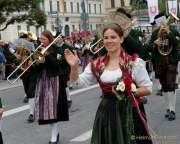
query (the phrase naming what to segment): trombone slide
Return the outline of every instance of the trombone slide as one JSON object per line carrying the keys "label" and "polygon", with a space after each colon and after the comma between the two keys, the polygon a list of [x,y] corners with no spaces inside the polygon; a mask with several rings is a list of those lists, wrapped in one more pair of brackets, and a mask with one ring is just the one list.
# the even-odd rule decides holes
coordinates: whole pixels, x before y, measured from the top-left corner
{"label": "trombone slide", "polygon": [[[17,78],[13,80],[10,80],[11,76],[17,72],[18,70],[22,68],[23,64],[27,62],[28,60],[29,59],[33,57],[37,52],[41,47],[42,49],[42,44],[40,45],[28,56],[22,61],[20,65],[18,65],[16,69],[7,77],[7,81],[11,84],[13,84],[27,71],[33,64],[37,62],[37,59],[33,60],[31,64],[30,64],[25,68],[21,74],[20,73],[18,77],[17,75]],[[63,35],[60,33],[49,45],[40,51],[38,55],[39,55],[38,57],[39,59],[43,57],[44,57],[45,53],[52,45],[53,44],[54,44],[59,37]]]}

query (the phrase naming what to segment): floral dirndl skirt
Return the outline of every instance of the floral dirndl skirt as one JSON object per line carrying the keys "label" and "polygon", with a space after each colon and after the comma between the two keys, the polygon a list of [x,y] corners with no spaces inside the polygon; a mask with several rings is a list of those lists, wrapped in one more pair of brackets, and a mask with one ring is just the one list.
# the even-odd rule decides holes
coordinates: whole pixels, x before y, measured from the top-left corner
{"label": "floral dirndl skirt", "polygon": [[35,118],[36,120],[45,121],[49,121],[57,119],[57,106],[58,102],[59,88],[59,76],[53,77],[48,77],[45,70],[44,70],[42,74],[42,76],[37,82],[36,90],[35,95]]}

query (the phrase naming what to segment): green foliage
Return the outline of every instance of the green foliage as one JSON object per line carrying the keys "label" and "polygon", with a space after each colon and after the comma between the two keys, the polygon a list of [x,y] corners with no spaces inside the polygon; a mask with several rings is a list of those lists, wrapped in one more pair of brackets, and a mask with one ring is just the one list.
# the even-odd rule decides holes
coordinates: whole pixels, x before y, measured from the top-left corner
{"label": "green foliage", "polygon": [[166,13],[166,0],[158,0],[159,10],[160,11],[164,13]]}
{"label": "green foliage", "polygon": [[145,0],[130,0],[130,4],[131,4],[133,10],[147,9],[148,8],[147,4],[147,1]]}
{"label": "green foliage", "polygon": [[39,8],[37,0],[0,0],[0,31],[2,31],[4,30],[11,24],[25,22],[29,25],[33,25],[37,27],[38,27],[42,26],[46,24],[46,14],[41,10]]}

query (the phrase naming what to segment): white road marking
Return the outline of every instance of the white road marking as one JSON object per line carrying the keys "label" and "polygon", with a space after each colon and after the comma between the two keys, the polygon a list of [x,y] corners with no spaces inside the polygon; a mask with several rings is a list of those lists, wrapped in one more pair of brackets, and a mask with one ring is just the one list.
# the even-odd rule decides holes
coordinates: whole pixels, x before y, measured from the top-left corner
{"label": "white road marking", "polygon": [[[26,105],[16,108],[6,111],[3,113],[3,117],[5,117],[18,113],[29,109],[29,105]],[[70,92],[70,95],[75,95],[86,91],[94,88],[98,87],[98,85],[94,85],[90,86],[88,88],[84,88],[80,89]]]}
{"label": "white road marking", "polygon": [[6,111],[3,113],[3,117],[5,117],[18,113],[29,109],[29,105],[26,105],[13,109]]}
{"label": "white road marking", "polygon": [[[3,118],[6,117],[10,116],[17,113],[24,111],[29,109],[29,105],[26,105],[13,109],[6,111],[3,113]],[[69,141],[71,142],[82,142],[86,141],[91,138],[92,134],[92,130],[90,130],[86,132],[77,137],[74,138]],[[99,87],[97,86],[99,85],[94,85],[92,86],[91,86],[87,88],[79,89],[69,93],[71,94],[69,95],[75,95],[86,91],[91,89]]]}
{"label": "white road marking", "polygon": [[86,132],[77,137],[74,138],[69,141],[71,142],[82,142],[86,141],[91,138],[92,134],[92,130],[90,130]]}

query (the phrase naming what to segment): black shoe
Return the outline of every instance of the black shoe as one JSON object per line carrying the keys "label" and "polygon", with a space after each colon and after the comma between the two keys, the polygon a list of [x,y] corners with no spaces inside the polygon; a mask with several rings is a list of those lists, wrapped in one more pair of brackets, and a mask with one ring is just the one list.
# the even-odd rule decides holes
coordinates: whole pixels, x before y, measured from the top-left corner
{"label": "black shoe", "polygon": [[178,89],[178,84],[176,82],[175,87],[175,89]]}
{"label": "black shoe", "polygon": [[58,144],[59,142],[59,133],[58,133],[56,142],[53,142],[49,141],[49,144]]}
{"label": "black shoe", "polygon": [[26,103],[28,103],[28,99],[26,95],[26,98],[25,96],[23,102]]}
{"label": "black shoe", "polygon": [[71,108],[72,102],[72,100],[68,100],[67,103],[68,101],[68,108]]}
{"label": "black shoe", "polygon": [[161,90],[158,90],[157,94],[156,92],[156,95],[163,96],[163,94]]}
{"label": "black shoe", "polygon": [[168,108],[165,115],[165,118],[169,118],[170,110]]}
{"label": "black shoe", "polygon": [[31,123],[34,122],[34,116],[31,114],[30,114],[27,121],[29,122],[27,123]]}
{"label": "black shoe", "polygon": [[174,111],[170,111],[168,119],[170,121],[175,120],[176,116]]}
{"label": "black shoe", "polygon": [[58,144],[58,142],[53,142],[49,141],[49,144]]}

